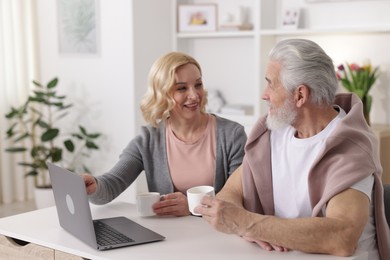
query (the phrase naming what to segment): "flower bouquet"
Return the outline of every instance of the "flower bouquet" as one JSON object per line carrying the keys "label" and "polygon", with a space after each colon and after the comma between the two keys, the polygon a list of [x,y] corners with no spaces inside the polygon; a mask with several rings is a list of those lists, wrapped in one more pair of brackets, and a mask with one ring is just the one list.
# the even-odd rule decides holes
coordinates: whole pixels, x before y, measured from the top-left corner
{"label": "flower bouquet", "polygon": [[357,94],[363,103],[363,109],[364,115],[368,124],[370,124],[369,115],[371,109],[372,101],[372,96],[368,94],[372,86],[375,82],[379,75],[379,67],[372,68],[372,64],[368,62],[361,66],[355,63],[350,64],[346,62],[346,67],[342,64],[337,67],[337,76],[339,80],[342,84],[344,88],[350,92]]}

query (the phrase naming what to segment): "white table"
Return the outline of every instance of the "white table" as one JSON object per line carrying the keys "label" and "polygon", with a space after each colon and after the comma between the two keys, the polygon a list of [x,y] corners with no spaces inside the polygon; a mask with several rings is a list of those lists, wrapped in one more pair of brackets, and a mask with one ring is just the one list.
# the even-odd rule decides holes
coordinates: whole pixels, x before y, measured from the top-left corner
{"label": "white table", "polygon": [[156,231],[167,238],[163,241],[100,252],[91,248],[68,233],[60,227],[55,207],[51,207],[0,219],[0,234],[9,237],[15,238],[46,247],[90,259],[152,259],[187,260],[222,259],[226,260],[233,259],[243,259],[247,260],[254,259],[270,259],[303,260],[308,259],[337,260],[362,260],[367,258],[367,252],[357,252],[353,257],[339,257],[326,255],[306,254],[295,251],[282,253],[273,251],[269,252],[260,248],[256,244],[250,243],[235,235],[229,235],[216,231],[205,221],[200,217],[189,216],[185,217],[138,217],[135,205],[122,202],[116,202],[101,206],[91,205],[93,218],[95,219],[122,215],[131,219],[150,229]]}

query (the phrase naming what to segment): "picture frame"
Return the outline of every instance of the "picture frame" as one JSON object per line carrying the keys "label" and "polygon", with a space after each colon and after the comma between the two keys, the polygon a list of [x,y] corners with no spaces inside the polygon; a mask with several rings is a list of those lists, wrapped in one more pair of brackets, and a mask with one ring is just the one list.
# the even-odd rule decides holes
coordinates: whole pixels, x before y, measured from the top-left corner
{"label": "picture frame", "polygon": [[281,17],[281,23],[280,25],[282,29],[297,29],[299,28],[300,14],[300,8],[298,7],[289,7],[283,9]]}
{"label": "picture frame", "polygon": [[99,38],[100,30],[99,19],[100,21],[99,12],[99,0],[57,0],[58,36],[59,53],[65,55],[95,55],[99,53],[100,45]]}
{"label": "picture frame", "polygon": [[183,5],[179,5],[178,8],[177,22],[178,28],[177,27],[178,32],[212,32],[217,30],[217,4],[197,4],[189,5],[185,4]]}

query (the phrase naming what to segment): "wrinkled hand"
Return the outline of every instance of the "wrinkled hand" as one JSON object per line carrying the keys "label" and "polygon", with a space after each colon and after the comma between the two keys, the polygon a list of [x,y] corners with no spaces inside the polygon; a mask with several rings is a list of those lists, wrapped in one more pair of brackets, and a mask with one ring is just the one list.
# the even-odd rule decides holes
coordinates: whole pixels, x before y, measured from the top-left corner
{"label": "wrinkled hand", "polygon": [[237,206],[232,203],[215,198],[206,196],[201,200],[202,205],[198,206],[194,209],[195,213],[201,214],[203,218],[207,221],[217,230],[224,233],[241,235],[240,226],[241,221],[247,213],[245,209]]}
{"label": "wrinkled hand", "polygon": [[291,251],[287,248],[275,245],[270,244],[270,243],[259,240],[256,240],[243,236],[243,240],[244,239],[247,241],[255,243],[261,247],[261,248],[266,250],[269,251],[273,251],[273,250],[281,252],[284,252]]}
{"label": "wrinkled hand", "polygon": [[259,240],[252,239],[243,235],[243,232],[245,232],[246,224],[245,220],[251,218],[250,213],[243,208],[235,205],[232,203],[215,198],[211,197],[204,197],[202,200],[202,205],[195,208],[194,211],[197,213],[202,214],[202,217],[212,225],[216,230],[229,234],[235,234],[243,237],[247,241],[256,243],[262,248],[269,251],[275,250],[280,252],[284,252],[289,251],[289,249],[277,245],[273,245],[267,242]]}
{"label": "wrinkled hand", "polygon": [[86,188],[87,194],[89,195],[95,192],[97,187],[96,181],[94,177],[92,175],[88,174],[81,174],[81,175],[83,178]]}
{"label": "wrinkled hand", "polygon": [[165,194],[167,195],[162,196],[161,200],[153,205],[153,209],[156,214],[161,216],[162,215],[186,216],[190,214],[188,204],[187,198],[183,193],[179,192],[174,192],[176,193]]}

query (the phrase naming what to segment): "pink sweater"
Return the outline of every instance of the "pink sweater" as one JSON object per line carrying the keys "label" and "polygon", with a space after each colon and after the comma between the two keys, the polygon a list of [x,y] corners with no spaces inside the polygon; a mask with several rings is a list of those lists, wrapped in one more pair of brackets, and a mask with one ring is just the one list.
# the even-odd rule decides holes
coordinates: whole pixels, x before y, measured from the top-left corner
{"label": "pink sweater", "polygon": [[[382,169],[379,158],[378,141],[363,117],[361,100],[355,95],[349,93],[337,94],[335,103],[344,109],[347,114],[326,142],[324,152],[318,156],[311,168],[308,179],[310,201],[313,209],[312,216],[322,216],[321,209],[331,198],[359,181],[372,174],[374,175],[374,190],[375,218],[378,248],[381,259],[390,259],[390,233],[384,212],[383,187],[381,179]],[[244,207],[250,211],[268,215],[274,215],[274,208],[272,184],[270,141],[270,131],[266,128],[265,117],[259,119],[250,134],[245,149],[245,156],[243,162],[243,181]]]}

